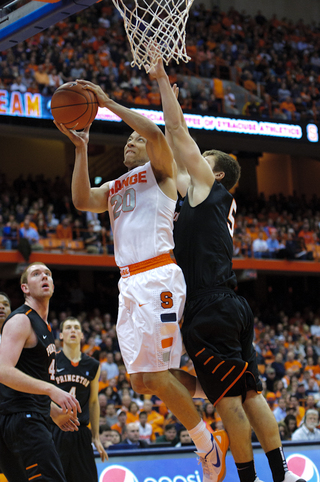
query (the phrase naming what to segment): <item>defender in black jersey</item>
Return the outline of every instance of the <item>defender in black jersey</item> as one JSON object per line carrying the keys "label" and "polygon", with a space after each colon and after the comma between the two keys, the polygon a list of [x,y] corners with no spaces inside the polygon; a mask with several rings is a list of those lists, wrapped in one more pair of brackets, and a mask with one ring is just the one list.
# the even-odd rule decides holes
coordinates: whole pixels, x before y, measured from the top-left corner
{"label": "defender in black jersey", "polygon": [[254,430],[268,458],[274,482],[303,482],[298,476],[288,471],[281,444],[277,423],[260,391],[261,387],[253,344],[253,315],[246,300],[235,294],[236,278],[232,270],[233,236],[236,208],[236,204],[229,191],[240,178],[240,166],[234,158],[220,151],[206,151],[202,156],[196,143],[189,134],[180,106],[176,98],[176,87],[172,90],[161,59],[151,73],[157,78],[161,94],[167,135],[178,167],[178,189],[181,195],[186,197],[175,227],[175,257],[184,273],[187,286],[187,297],[184,321],[182,328],[183,338],[188,353],[194,364],[197,375],[208,398],[217,408],[230,439],[230,448],[237,466],[240,482],[259,482],[254,466],[251,442],[251,425]]}
{"label": "defender in black jersey", "polygon": [[33,263],[26,268],[21,277],[21,288],[25,296],[25,304],[13,312],[4,323],[2,331],[2,341],[0,345],[0,468],[10,482],[21,482],[33,480],[56,482],[66,482],[61,463],[53,442],[48,423],[49,415],[64,430],[75,430],[77,410],[81,411],[80,405],[72,394],[66,393],[54,385],[55,373],[55,345],[50,326],[47,322],[49,303],[54,288],[51,272],[43,263]]}
{"label": "defender in black jersey", "polygon": [[[60,337],[63,342],[63,348],[56,356],[56,371],[55,382],[58,387],[74,395],[79,402],[82,410],[78,417],[80,424],[78,432],[62,432],[57,426],[52,424],[52,430],[54,441],[62,463],[67,482],[97,482],[98,478],[92,445],[94,443],[100,455],[102,462],[106,459],[107,455],[100,441],[99,434],[99,420],[100,410],[98,398],[98,391],[100,371],[99,362],[86,354],[81,353],[80,343],[83,336],[80,322],[75,318],[69,317],[60,325]],[[90,421],[90,429],[87,427]]]}

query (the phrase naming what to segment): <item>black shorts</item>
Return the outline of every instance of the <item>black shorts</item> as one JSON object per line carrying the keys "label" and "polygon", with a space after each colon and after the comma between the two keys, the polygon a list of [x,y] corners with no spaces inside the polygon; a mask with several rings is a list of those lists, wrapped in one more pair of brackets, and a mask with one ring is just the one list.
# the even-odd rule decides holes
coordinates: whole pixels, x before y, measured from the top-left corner
{"label": "black shorts", "polygon": [[262,391],[262,386],[256,362],[256,353],[253,346],[253,314],[246,300],[236,295],[232,289],[223,288],[219,290],[204,292],[188,300],[182,327],[183,340],[187,351],[193,362],[200,383],[210,402],[215,405],[225,396],[241,396],[245,400],[246,392],[252,389],[258,392]]}
{"label": "black shorts", "polygon": [[0,415],[0,468],[6,477],[11,482],[27,482],[31,480],[35,480],[43,482],[67,482],[63,470],[62,465],[54,444],[51,432],[44,416],[38,413],[32,412],[21,412],[8,415]]}
{"label": "black shorts", "polygon": [[90,482],[98,482],[98,477],[97,470],[92,445],[92,434],[88,427],[84,426],[79,426],[79,431],[71,432],[63,432],[56,425],[52,425],[52,432],[54,441],[58,452],[60,456],[63,468],[66,476],[67,482],[77,482],[81,481]]}

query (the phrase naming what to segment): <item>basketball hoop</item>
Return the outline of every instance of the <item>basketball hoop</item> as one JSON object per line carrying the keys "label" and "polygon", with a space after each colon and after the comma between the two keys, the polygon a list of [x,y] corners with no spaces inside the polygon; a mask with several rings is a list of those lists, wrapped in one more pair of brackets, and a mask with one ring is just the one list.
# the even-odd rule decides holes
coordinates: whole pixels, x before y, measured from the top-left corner
{"label": "basketball hoop", "polygon": [[190,9],[194,0],[112,0],[115,6],[121,14],[133,57],[132,66],[144,67],[147,73],[155,66],[159,58],[162,58],[167,65],[172,58],[179,64],[180,60],[187,63],[191,58],[187,55],[185,44],[186,26]]}

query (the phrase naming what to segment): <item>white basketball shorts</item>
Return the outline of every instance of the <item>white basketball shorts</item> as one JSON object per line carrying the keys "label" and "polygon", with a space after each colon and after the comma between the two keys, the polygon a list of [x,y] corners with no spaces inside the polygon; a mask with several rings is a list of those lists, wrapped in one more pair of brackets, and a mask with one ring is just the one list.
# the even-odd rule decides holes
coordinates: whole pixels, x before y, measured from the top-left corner
{"label": "white basketball shorts", "polygon": [[119,308],[117,324],[117,333],[121,352],[128,374],[136,373],[164,371],[170,368],[179,368],[182,351],[182,342],[179,325],[183,312],[185,302],[186,288],[184,277],[182,271],[176,264],[172,263],[136,274],[125,278],[121,278],[119,282]]}

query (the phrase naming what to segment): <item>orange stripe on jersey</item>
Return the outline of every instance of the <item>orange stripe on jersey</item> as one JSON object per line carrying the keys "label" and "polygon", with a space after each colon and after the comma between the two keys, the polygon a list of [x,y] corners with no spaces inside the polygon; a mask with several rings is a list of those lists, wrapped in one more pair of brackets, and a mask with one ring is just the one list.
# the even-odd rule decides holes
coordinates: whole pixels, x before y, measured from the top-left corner
{"label": "orange stripe on jersey", "polygon": [[198,356],[204,351],[205,351],[205,348],[202,349],[202,350],[198,352],[195,356],[197,357]]}
{"label": "orange stripe on jersey", "polygon": [[214,356],[212,356],[208,358],[204,363],[205,366],[210,360],[214,358]]}
{"label": "orange stripe on jersey", "polygon": [[226,362],[224,361],[223,361],[219,363],[212,372],[212,374],[215,373],[215,372],[218,368],[220,366],[224,363]]}
{"label": "orange stripe on jersey", "polygon": [[33,464],[35,465],[32,465],[26,468],[26,470],[28,470],[37,466],[39,465],[37,464]]}
{"label": "orange stripe on jersey", "polygon": [[75,367],[77,367],[79,364],[79,362],[75,362],[71,361],[71,365]]}
{"label": "orange stripe on jersey", "polygon": [[213,405],[215,406],[224,396],[232,387],[241,377],[246,370],[248,366],[248,365],[247,361],[244,368],[242,371],[238,376],[228,387],[216,401]]}
{"label": "orange stripe on jersey", "polygon": [[221,381],[225,381],[224,380],[235,368],[235,366],[233,366],[223,377],[221,380]]}
{"label": "orange stripe on jersey", "polygon": [[42,474],[38,474],[29,478],[27,479],[30,481],[34,479],[42,476]]}
{"label": "orange stripe on jersey", "polygon": [[169,253],[165,253],[156,257],[137,263],[122,267],[120,267],[120,273],[123,278],[126,278],[133,275],[147,271],[152,269],[170,264],[175,264],[171,257]]}
{"label": "orange stripe on jersey", "polygon": [[169,347],[172,346],[173,342],[173,337],[171,337],[169,338],[163,339],[161,342],[162,348],[164,349]]}
{"label": "orange stripe on jersey", "polygon": [[29,310],[25,313],[27,315],[33,310],[31,309]]}

